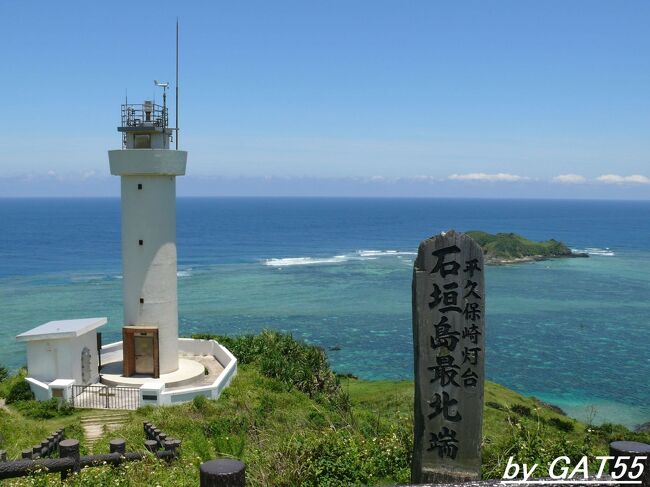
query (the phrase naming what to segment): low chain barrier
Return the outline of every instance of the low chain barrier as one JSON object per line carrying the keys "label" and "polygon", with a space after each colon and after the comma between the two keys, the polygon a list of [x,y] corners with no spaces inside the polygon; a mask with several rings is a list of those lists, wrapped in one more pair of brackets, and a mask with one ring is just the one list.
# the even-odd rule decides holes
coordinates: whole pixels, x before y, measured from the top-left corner
{"label": "low chain barrier", "polygon": [[[109,444],[110,453],[84,456],[79,455],[79,441],[75,439],[63,439],[64,431],[58,430],[41,443],[40,447],[22,451],[22,460],[6,461],[6,451],[0,449],[0,479],[5,479],[29,475],[35,471],[44,470],[50,473],[60,473],[63,481],[70,473],[79,471],[83,468],[105,464],[118,465],[124,462],[142,460],[146,454],[139,452],[126,452],[126,443],[124,439],[112,439]],[[583,487],[601,484],[616,487],[635,485],[641,487],[650,487],[650,445],[637,442],[617,441],[610,444],[609,472],[614,475],[584,480],[565,481],[554,479],[532,479],[528,481],[552,487],[566,485],[570,483],[572,487]],[[245,487],[246,467],[244,463],[235,459],[217,459],[202,463],[199,468],[200,487]],[[170,462],[179,456],[181,441],[170,437],[149,422],[144,422],[143,427],[147,439],[144,443],[146,450],[154,454],[158,458]],[[494,487],[506,485],[502,479],[464,482],[445,484],[436,484],[436,487]],[[631,478],[635,457],[645,456],[643,476]],[[58,449],[60,458],[46,458]],[[622,476],[622,464],[628,467]]]}
{"label": "low chain barrier", "polygon": [[[49,473],[60,473],[61,480],[65,480],[72,472],[78,472],[83,468],[107,464],[115,466],[128,461],[136,461],[144,459],[147,454],[140,452],[126,452],[126,440],[118,438],[110,441],[108,454],[101,454],[80,456],[80,442],[75,439],[64,439],[64,430],[59,430],[51,435],[38,446],[25,450],[21,453],[22,459],[8,461],[6,451],[0,449],[0,480],[30,475],[35,472],[45,471]],[[145,426],[148,439],[144,442],[145,449],[160,459],[170,462],[179,457],[181,440],[169,438],[145,422],[151,428],[150,433]],[[47,458],[58,450],[59,458]]]}

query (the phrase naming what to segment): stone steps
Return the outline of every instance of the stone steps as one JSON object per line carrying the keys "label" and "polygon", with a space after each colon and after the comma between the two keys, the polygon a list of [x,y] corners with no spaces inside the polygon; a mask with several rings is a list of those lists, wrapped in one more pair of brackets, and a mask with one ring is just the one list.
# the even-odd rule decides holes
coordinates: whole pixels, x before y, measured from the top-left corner
{"label": "stone steps", "polygon": [[97,440],[103,436],[117,430],[129,421],[131,415],[126,411],[103,411],[84,416],[81,420],[81,424],[84,430],[85,441],[88,448],[92,451],[92,447]]}

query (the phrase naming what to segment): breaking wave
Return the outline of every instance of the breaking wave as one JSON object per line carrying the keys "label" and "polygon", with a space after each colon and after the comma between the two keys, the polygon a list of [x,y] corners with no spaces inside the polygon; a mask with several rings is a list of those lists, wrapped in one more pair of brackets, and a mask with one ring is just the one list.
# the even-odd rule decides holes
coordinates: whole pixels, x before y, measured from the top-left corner
{"label": "breaking wave", "polygon": [[616,255],[614,251],[607,247],[603,248],[596,248],[590,247],[583,249],[572,249],[572,251],[582,253],[586,253],[590,255],[599,256],[614,256]]}
{"label": "breaking wave", "polygon": [[362,257],[368,257],[391,256],[398,256],[413,255],[417,255],[417,252],[412,252],[393,250],[360,250],[356,253]]}
{"label": "breaking wave", "polygon": [[338,264],[350,260],[347,256],[341,255],[329,258],[303,257],[279,258],[268,259],[264,261],[264,265],[278,267],[282,267],[302,265],[329,264]]}
{"label": "breaking wave", "polygon": [[354,254],[346,255],[338,255],[330,257],[299,257],[277,258],[266,259],[262,261],[263,265],[275,267],[283,267],[307,265],[326,265],[339,264],[352,261],[374,260],[383,257],[396,257],[400,259],[404,256],[418,255],[416,252],[404,252],[396,250],[358,250]]}

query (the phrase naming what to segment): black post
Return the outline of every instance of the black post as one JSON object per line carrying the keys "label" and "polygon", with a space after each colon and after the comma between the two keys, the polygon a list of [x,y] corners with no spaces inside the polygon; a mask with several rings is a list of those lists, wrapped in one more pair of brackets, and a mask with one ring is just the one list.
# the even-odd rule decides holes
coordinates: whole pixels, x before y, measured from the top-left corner
{"label": "black post", "polygon": [[110,453],[118,453],[122,455],[126,453],[126,443],[124,439],[118,438],[110,441],[109,445],[109,449]]}
{"label": "black post", "polygon": [[[79,441],[74,439],[68,439],[60,442],[59,445],[59,454],[60,458],[68,457],[74,460],[73,472],[79,472],[80,468],[80,458]],[[68,472],[63,470],[61,473],[61,479],[64,480],[67,478]]]}
{"label": "black post", "polygon": [[21,455],[22,459],[32,459],[32,450],[30,449],[24,449],[26,450],[22,450]]}
{"label": "black post", "polygon": [[98,371],[101,371],[102,366],[101,359],[102,338],[102,334],[101,332],[97,332],[96,337],[96,341],[98,356]]}
{"label": "black post", "polygon": [[180,449],[182,443],[180,439],[174,439],[173,441],[175,445],[175,450],[176,450]]}
{"label": "black post", "polygon": [[158,448],[158,442],[154,440],[146,440],[144,443],[147,450],[147,451],[152,452],[156,452]]}
{"label": "black post", "polygon": [[245,487],[245,464],[241,461],[230,459],[218,459],[205,462],[200,465],[200,487]]}
{"label": "black post", "polygon": [[7,454],[5,450],[0,450],[0,461],[6,461],[7,459]]}
{"label": "black post", "polygon": [[[610,444],[610,456],[615,458],[609,462],[609,471],[615,480],[640,481],[643,487],[650,486],[650,445],[638,442],[626,441],[615,441]],[[624,464],[626,468],[622,477],[618,477],[623,467],[615,468],[618,459],[618,465]],[[640,469],[639,465],[643,466],[643,475],[637,476]],[[645,457],[645,459],[635,462],[635,457]],[[624,458],[619,459],[619,457],[628,457]]]}

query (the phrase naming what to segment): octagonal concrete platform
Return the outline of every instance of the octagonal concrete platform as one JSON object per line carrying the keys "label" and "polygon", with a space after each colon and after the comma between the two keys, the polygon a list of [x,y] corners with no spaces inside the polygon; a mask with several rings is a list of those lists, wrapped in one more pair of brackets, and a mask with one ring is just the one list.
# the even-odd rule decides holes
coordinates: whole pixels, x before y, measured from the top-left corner
{"label": "octagonal concrete platform", "polygon": [[101,372],[101,383],[111,386],[123,386],[138,387],[153,380],[157,382],[164,383],[166,390],[183,387],[192,386],[202,386],[208,384],[213,383],[224,370],[223,366],[213,357],[209,356],[181,356],[179,359],[179,369],[171,373],[165,374],[161,374],[159,378],[154,379],[149,375],[141,375],[137,374],[129,377],[122,376],[122,361],[111,362],[102,366]]}

